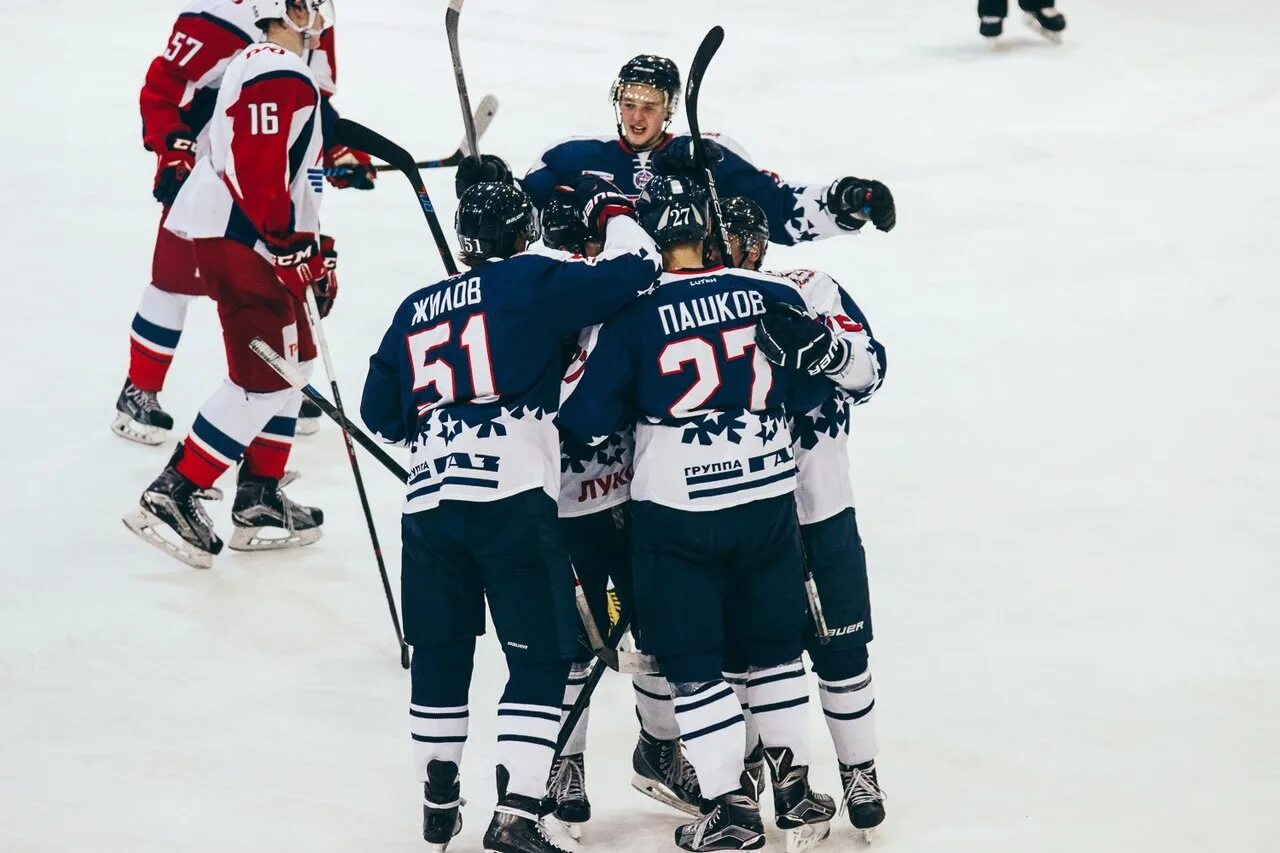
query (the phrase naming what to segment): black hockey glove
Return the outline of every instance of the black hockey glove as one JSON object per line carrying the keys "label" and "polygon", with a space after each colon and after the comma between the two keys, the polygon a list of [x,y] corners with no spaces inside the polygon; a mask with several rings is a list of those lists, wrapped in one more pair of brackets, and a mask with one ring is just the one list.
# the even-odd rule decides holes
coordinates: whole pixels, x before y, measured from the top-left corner
{"label": "black hockey glove", "polygon": [[[653,155],[652,161],[655,172],[669,176],[678,176],[692,173],[697,170],[697,166],[692,137],[680,137],[675,139],[664,148]],[[704,145],[709,166],[722,162],[724,158],[723,148],[715,142],[704,138]]]}
{"label": "black hockey glove", "polygon": [[592,176],[583,176],[573,190],[573,200],[581,213],[583,221],[591,238],[603,239],[607,223],[610,218],[621,215],[635,218],[635,205],[617,186],[606,180]]}
{"label": "black hockey glove", "polygon": [[825,324],[797,308],[785,303],[770,304],[767,312],[757,323],[756,344],[761,354],[770,362],[785,369],[804,372],[812,376],[827,373],[836,373],[845,368],[848,362],[848,349]]}
{"label": "black hockey glove", "polygon": [[459,198],[473,185],[484,182],[514,183],[512,172],[508,164],[498,156],[490,154],[482,154],[479,161],[472,157],[465,157],[457,167],[455,178],[455,190]]}
{"label": "black hockey glove", "polygon": [[887,186],[879,181],[846,176],[833,184],[827,192],[827,204],[840,227],[850,230],[858,230],[867,219],[878,229],[885,232],[892,230],[896,223],[896,209],[893,197]]}
{"label": "black hockey glove", "polygon": [[312,283],[316,294],[316,302],[321,318],[328,317],[336,300],[338,289],[338,280],[336,274],[337,259],[336,244],[332,237],[321,234],[320,239],[321,256],[323,260],[323,267],[326,272],[325,277]]}

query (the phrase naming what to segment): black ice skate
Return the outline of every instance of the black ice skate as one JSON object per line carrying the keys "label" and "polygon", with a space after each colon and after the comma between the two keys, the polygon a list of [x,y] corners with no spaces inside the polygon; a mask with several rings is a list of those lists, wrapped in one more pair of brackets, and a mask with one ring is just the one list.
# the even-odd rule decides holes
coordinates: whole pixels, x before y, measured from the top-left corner
{"label": "black ice skate", "polygon": [[706,813],[698,820],[675,829],[675,842],[678,847],[690,851],[742,850],[760,849],[765,843],[764,827],[757,806],[745,788],[722,795],[705,804]]}
{"label": "black ice skate", "polygon": [[998,16],[982,16],[980,19],[980,26],[979,31],[981,36],[992,39],[1000,36],[1003,31],[1003,18]]}
{"label": "black ice skate", "polygon": [[125,516],[123,520],[126,526],[143,540],[185,563],[197,568],[210,568],[213,556],[219,553],[223,545],[200,501],[222,499],[222,493],[217,488],[202,490],[176,470],[176,465],[183,452],[183,444],[179,443],[168,465],[142,494],[138,511]]}
{"label": "black ice skate", "polygon": [[164,442],[173,425],[173,418],[161,409],[156,392],[142,391],[127,378],[116,403],[117,415],[112,425],[113,432],[126,439],[146,445],[158,445]]}
{"label": "black ice skate", "polygon": [[423,824],[423,836],[433,853],[443,853],[449,843],[462,829],[461,806],[465,803],[460,796],[460,784],[458,780],[458,766],[453,762],[431,760],[427,768],[428,781],[424,785]]}
{"label": "black ice skate", "polygon": [[294,503],[283,493],[280,480],[256,475],[249,472],[247,462],[240,465],[232,517],[235,528],[229,544],[230,549],[241,551],[262,551],[301,547],[315,542],[322,536],[323,510]]}
{"label": "black ice skate", "polygon": [[585,772],[584,755],[580,753],[573,755],[558,757],[552,765],[547,793],[555,805],[554,815],[564,825],[566,830],[575,841],[582,838],[582,824],[591,819],[591,807],[585,791]]}
{"label": "black ice skate", "polygon": [[1066,18],[1055,8],[1050,6],[1032,10],[1024,10],[1024,20],[1027,26],[1055,43],[1062,43],[1062,34],[1066,27]]}
{"label": "black ice skate", "polygon": [[830,831],[830,821],[837,811],[833,799],[813,791],[808,780],[808,766],[793,766],[793,753],[788,747],[765,748],[765,757],[772,775],[776,825],[785,832],[787,853],[798,853],[812,849],[828,837]]}
{"label": "black ice skate", "polygon": [[540,819],[543,811],[543,801],[511,793],[502,795],[483,840],[483,846],[486,853],[569,853],[557,844],[546,834]]}
{"label": "black ice skate", "polygon": [[320,422],[324,415],[322,409],[310,399],[304,397],[298,416],[295,430],[297,435],[311,435],[319,432]]}
{"label": "black ice skate", "polygon": [[665,741],[654,738],[642,729],[633,754],[633,768],[635,772],[632,782],[633,787],[654,799],[690,815],[701,815],[701,792],[695,772],[683,754],[678,740]]}
{"label": "black ice skate", "polygon": [[755,746],[745,759],[744,764],[744,791],[749,794],[757,805],[765,787],[765,762],[762,741],[757,740]]}
{"label": "black ice skate", "polygon": [[847,809],[852,825],[861,832],[868,843],[873,837],[874,829],[882,823],[885,817],[884,802],[886,798],[879,785],[873,760],[857,765],[839,764],[839,770],[844,790],[841,810]]}

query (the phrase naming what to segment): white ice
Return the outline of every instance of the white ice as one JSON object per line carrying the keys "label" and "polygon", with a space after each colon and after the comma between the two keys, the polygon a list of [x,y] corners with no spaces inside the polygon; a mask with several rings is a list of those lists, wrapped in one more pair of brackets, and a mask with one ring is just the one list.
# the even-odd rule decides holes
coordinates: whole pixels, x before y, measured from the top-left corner
{"label": "white ice", "polygon": [[[1049,45],[1012,18],[997,50],[981,42],[971,2],[509,2],[470,0],[463,20],[463,52],[474,98],[493,91],[503,104],[483,146],[523,168],[553,139],[612,131],[607,88],[621,61],[643,50],[687,61],[711,23],[729,34],[704,86],[704,126],[732,133],[764,167],[814,181],[851,173],[890,182],[900,206],[898,230],[772,252],[774,266],[818,266],[849,285],[891,351],[883,393],[857,415],[854,469],[873,577],[877,634],[873,652],[889,818],[876,845],[886,853],[1077,851],[1270,853],[1280,849],[1280,579],[1280,380],[1280,169],[1280,7],[1270,2],[1061,0],[1070,25],[1064,46]],[[170,452],[125,444],[107,429],[127,361],[127,328],[147,275],[158,208],[149,196],[153,159],[140,149],[137,90],[181,3],[148,0],[108,3],[0,0],[0,237],[4,384],[0,590],[0,850],[420,850],[420,790],[410,772],[407,689],[344,455],[334,427],[298,444],[294,496],[327,509],[326,539],[297,554],[220,557],[210,572],[196,572],[141,544],[119,522]],[[340,2],[341,110],[427,157],[450,152],[462,133],[437,1]],[[366,359],[401,296],[441,271],[408,185],[391,173],[373,194],[329,193],[325,216],[342,252],[342,299],[328,327],[348,403],[358,399]],[[583,850],[666,850],[678,819],[627,787],[635,726],[628,684],[611,677],[595,703],[588,771],[594,808]],[[466,828],[451,850],[476,850],[493,801],[491,708],[504,673],[492,638],[483,641],[465,769]],[[163,401],[184,429],[224,369],[215,316],[207,301],[194,310]],[[396,572],[398,485],[364,457],[381,533]],[[835,788],[834,758],[815,702],[811,716],[820,784]],[[452,173],[426,177],[447,222],[452,216]],[[828,849],[855,849],[850,828],[840,825]]]}

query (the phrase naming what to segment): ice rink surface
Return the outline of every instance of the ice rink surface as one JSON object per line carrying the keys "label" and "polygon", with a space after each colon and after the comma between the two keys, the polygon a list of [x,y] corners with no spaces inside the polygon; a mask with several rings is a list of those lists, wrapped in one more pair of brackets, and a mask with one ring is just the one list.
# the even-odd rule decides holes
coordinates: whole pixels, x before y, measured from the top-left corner
{"label": "ice rink surface", "polygon": [[[497,93],[502,107],[482,146],[523,169],[554,139],[613,130],[607,89],[622,61],[641,51],[670,55],[685,69],[703,32],[720,22],[728,37],[704,84],[704,126],[734,135],[759,164],[794,179],[883,178],[899,200],[898,229],[771,252],[772,267],[814,266],[831,272],[853,292],[890,351],[888,383],[855,420],[855,484],[873,577],[878,639],[872,647],[889,818],[875,846],[886,853],[1273,852],[1280,849],[1280,616],[1280,277],[1280,6],[1256,0],[1222,6],[1187,0],[1065,0],[1067,43],[1052,46],[1011,18],[998,50],[982,43],[970,2],[622,2],[470,0],[462,24],[463,52],[473,96]],[[191,570],[133,539],[119,522],[170,451],[125,444],[107,429],[127,361],[127,328],[148,273],[158,207],[149,196],[154,159],[140,149],[137,90],[181,3],[0,0],[0,243],[4,262],[0,549],[0,851],[420,851],[420,790],[410,772],[407,689],[338,433],[331,427],[297,445],[295,498],[326,508],[326,538],[297,554],[220,556],[210,572]],[[438,0],[339,2],[340,109],[428,158],[449,153],[462,135]],[[358,400],[366,360],[400,298],[442,272],[406,182],[390,173],[374,193],[328,192],[325,219],[341,250],[342,297],[328,329],[348,401]],[[609,677],[594,704],[587,773],[594,812],[582,850],[664,851],[679,820],[628,787],[635,726],[628,683]],[[450,850],[476,850],[493,802],[491,710],[505,673],[493,639],[483,641],[464,776],[466,828]],[[194,310],[162,400],[183,431],[224,370],[214,311],[207,301]],[[365,474],[396,570],[399,487],[366,457]],[[819,783],[835,790],[834,757],[815,701],[811,717]],[[451,221],[452,171],[426,177]],[[838,826],[827,850],[858,849],[847,825]],[[229,500],[213,507],[222,534],[230,531]]]}

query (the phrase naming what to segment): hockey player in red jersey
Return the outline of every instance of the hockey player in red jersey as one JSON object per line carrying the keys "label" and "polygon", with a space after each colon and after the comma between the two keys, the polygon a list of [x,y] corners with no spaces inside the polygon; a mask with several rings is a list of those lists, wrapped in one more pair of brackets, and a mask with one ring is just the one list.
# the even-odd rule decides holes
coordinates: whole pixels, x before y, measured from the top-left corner
{"label": "hockey player in red jersey", "polygon": [[143,539],[193,566],[208,567],[222,545],[199,501],[220,497],[212,485],[229,467],[239,464],[231,547],[242,551],[302,546],[319,539],[322,511],[292,503],[279,488],[293,439],[301,397],[250,351],[249,342],[259,336],[309,376],[316,351],[302,303],[308,287],[330,304],[336,293],[332,241],[321,236],[318,213],[323,185],[322,92],[316,76],[303,58],[332,20],[332,3],[318,0],[254,0],[248,5],[266,40],[247,49],[226,66],[208,132],[208,144],[175,199],[165,227],[191,241],[202,280],[218,307],[228,362],[228,378],[202,406],[185,441],[179,444],[167,467],[142,495],[140,509],[124,520]]}
{"label": "hockey player in red jersey", "polygon": [[[117,413],[112,430],[122,437],[145,444],[161,444],[174,423],[157,401],[183,330],[189,303],[197,296],[207,295],[205,283],[198,273],[192,245],[163,226],[175,197],[195,166],[197,155],[208,145],[208,128],[221,80],[230,62],[245,49],[261,40],[262,33],[255,25],[253,4],[237,0],[196,0],[187,4],[174,23],[164,51],[151,62],[139,99],[144,147],[157,155],[152,194],[164,207],[153,253],[151,279],[144,291],[131,325],[129,373],[116,405]],[[327,101],[336,92],[336,66],[333,30],[330,26],[304,57],[316,75],[327,120],[335,116]],[[374,175],[368,156],[341,146],[328,147],[325,164],[352,166],[350,176],[330,179],[336,187],[372,188]]]}

